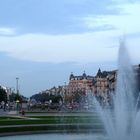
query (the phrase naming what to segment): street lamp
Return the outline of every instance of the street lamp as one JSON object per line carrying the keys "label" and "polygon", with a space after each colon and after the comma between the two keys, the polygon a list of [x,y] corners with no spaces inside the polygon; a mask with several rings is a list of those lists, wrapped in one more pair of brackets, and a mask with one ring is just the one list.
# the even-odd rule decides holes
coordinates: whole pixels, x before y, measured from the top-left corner
{"label": "street lamp", "polygon": [[17,98],[16,103],[16,109],[18,115],[19,107],[19,100]]}
{"label": "street lamp", "polygon": [[16,81],[16,86],[17,94],[19,94],[19,85],[18,84],[19,78],[17,76]]}
{"label": "street lamp", "polygon": [[19,79],[20,78],[16,77],[16,90],[17,94],[16,105],[16,109],[18,114],[19,108],[19,102],[20,104],[19,97],[19,87],[18,83],[19,85],[18,81],[19,83]]}

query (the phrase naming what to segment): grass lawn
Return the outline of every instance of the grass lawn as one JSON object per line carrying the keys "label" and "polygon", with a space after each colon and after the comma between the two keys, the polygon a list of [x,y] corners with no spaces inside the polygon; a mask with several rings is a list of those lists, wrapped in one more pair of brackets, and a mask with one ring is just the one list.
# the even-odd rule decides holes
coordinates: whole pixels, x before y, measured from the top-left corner
{"label": "grass lawn", "polygon": [[5,121],[11,120],[15,120],[20,119],[22,118],[16,117],[5,116],[1,116],[3,117],[0,117],[0,121],[4,121],[7,120]]}
{"label": "grass lawn", "polygon": [[[73,131],[78,129],[80,130],[84,130],[89,129],[87,130],[94,129],[96,132],[96,130],[100,130],[103,128],[101,122],[97,116],[74,116],[70,115],[72,116],[28,116],[24,118],[14,117],[0,117],[0,133],[9,132],[14,132],[31,131],[51,131],[51,130],[55,131],[60,130]],[[20,127],[18,127],[14,126],[16,125]],[[5,126],[6,126],[6,128],[2,128]],[[20,125],[24,125],[25,126],[20,126]],[[41,126],[38,125],[41,124]],[[47,125],[48,123],[48,127]],[[29,126],[26,126],[27,125]]]}
{"label": "grass lawn", "polygon": [[6,118],[0,119],[0,126],[7,125],[24,125],[28,124],[26,125],[33,124],[71,124],[86,123],[100,123],[99,119],[95,117],[94,118],[88,117],[72,116],[62,116],[64,117],[60,116],[27,116],[30,117],[25,119],[13,118],[15,119],[11,118],[10,119]]}

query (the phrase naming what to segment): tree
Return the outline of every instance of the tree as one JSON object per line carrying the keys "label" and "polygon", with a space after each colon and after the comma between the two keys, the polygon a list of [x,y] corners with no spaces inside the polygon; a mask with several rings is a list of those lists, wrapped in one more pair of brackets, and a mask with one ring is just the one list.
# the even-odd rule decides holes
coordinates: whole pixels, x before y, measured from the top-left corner
{"label": "tree", "polygon": [[11,93],[9,96],[9,100],[10,102],[14,102],[16,97],[16,94],[15,93]]}
{"label": "tree", "polygon": [[63,99],[60,95],[53,95],[49,98],[52,100],[52,103],[60,103],[58,102],[63,101]]}
{"label": "tree", "polygon": [[22,96],[21,96],[18,94],[16,94],[15,97],[15,101],[17,101],[18,100],[21,104],[22,100]]}
{"label": "tree", "polygon": [[5,90],[1,87],[0,88],[0,103],[2,101],[7,102],[7,94]]}
{"label": "tree", "polygon": [[30,97],[32,99],[34,99],[38,102],[44,103],[45,101],[49,101],[51,97],[48,93],[43,93],[45,92],[37,94],[36,94]]}

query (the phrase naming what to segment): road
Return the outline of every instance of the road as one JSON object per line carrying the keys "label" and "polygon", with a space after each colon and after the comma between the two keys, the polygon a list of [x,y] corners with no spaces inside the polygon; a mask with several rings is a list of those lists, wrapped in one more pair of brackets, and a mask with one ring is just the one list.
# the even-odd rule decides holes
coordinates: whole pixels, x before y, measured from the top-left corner
{"label": "road", "polygon": [[9,111],[5,111],[2,109],[0,109],[0,116],[4,116],[8,114]]}

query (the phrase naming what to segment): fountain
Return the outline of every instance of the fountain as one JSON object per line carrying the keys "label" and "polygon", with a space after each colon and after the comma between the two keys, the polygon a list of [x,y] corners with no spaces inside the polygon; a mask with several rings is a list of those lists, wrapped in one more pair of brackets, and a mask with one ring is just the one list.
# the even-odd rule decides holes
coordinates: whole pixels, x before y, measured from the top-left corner
{"label": "fountain", "polygon": [[103,123],[109,140],[139,140],[140,138],[140,132],[139,134],[140,126],[140,112],[138,108],[139,96],[137,95],[135,77],[131,63],[129,57],[124,41],[121,41],[120,44],[119,53],[118,66],[117,79],[116,90],[115,95],[112,95],[113,105],[113,110],[108,107],[105,109],[102,108],[96,100],[95,99],[97,110],[99,114]]}

